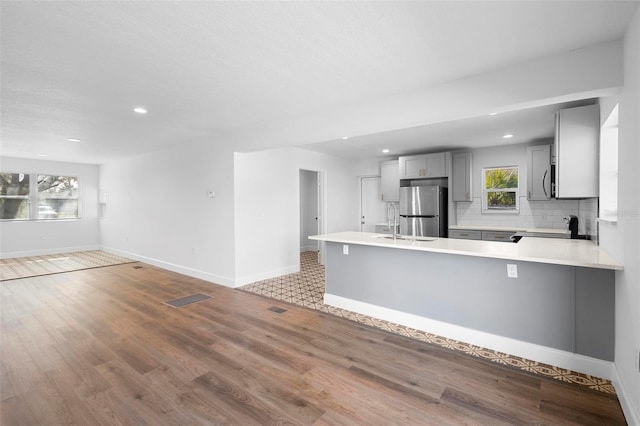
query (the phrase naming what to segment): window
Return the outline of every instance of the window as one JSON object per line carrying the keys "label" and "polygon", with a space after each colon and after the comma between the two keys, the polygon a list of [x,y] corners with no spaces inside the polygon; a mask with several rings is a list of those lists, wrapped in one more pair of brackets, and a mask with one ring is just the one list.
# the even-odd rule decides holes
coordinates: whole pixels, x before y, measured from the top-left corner
{"label": "window", "polygon": [[6,220],[51,219],[70,219],[79,217],[79,181],[77,177],[38,174],[16,173],[0,173],[0,219]]}
{"label": "window", "polygon": [[519,171],[518,167],[499,167],[497,168],[487,168],[483,169],[483,173],[484,181],[483,190],[482,209],[483,213],[519,213]]}
{"label": "window", "polygon": [[37,176],[38,208],[37,219],[78,218],[78,178],[68,176],[40,175]]}
{"label": "window", "polygon": [[21,173],[0,173],[0,219],[26,220],[30,218],[30,175]]}

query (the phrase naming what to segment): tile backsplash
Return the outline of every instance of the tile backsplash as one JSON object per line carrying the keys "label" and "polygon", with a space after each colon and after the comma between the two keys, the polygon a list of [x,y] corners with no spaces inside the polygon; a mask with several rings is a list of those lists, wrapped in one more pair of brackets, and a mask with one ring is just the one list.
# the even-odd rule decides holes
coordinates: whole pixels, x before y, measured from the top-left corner
{"label": "tile backsplash", "polygon": [[525,197],[520,197],[520,214],[482,214],[481,198],[475,196],[472,202],[456,202],[456,209],[457,225],[476,226],[527,227],[561,229],[568,228],[562,219],[568,215],[574,215],[579,218],[579,233],[596,236],[597,199],[575,200],[528,201]]}

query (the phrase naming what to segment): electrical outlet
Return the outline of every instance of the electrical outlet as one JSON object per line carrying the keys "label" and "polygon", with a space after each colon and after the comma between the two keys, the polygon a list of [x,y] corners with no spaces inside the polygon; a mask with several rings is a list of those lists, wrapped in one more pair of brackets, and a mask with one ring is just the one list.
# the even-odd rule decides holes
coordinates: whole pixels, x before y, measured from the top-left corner
{"label": "electrical outlet", "polygon": [[507,276],[510,278],[516,278],[518,277],[517,266],[516,264],[507,264]]}
{"label": "electrical outlet", "polygon": [[349,253],[349,245],[345,244],[343,246],[343,255],[348,255]]}

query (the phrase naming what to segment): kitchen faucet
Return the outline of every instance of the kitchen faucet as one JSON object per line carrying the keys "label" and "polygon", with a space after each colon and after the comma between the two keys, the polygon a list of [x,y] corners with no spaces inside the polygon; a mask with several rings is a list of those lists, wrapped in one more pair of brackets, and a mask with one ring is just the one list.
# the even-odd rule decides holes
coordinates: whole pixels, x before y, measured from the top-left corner
{"label": "kitchen faucet", "polygon": [[[397,226],[397,208],[396,203],[392,202],[388,204],[387,211],[387,215],[389,226],[390,228],[392,225],[393,233],[393,240],[396,240],[397,236],[396,234]],[[389,216],[389,210],[391,209],[393,213],[393,224]]]}

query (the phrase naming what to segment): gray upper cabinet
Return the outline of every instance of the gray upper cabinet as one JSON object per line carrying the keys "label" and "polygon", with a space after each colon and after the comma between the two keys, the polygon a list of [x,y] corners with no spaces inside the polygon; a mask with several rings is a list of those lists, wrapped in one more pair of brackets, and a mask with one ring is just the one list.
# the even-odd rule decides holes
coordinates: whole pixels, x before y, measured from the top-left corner
{"label": "gray upper cabinet", "polygon": [[556,117],[555,156],[555,198],[593,198],[599,195],[598,187],[599,165],[599,144],[600,114],[598,104],[580,107],[565,109],[558,111]]}
{"label": "gray upper cabinet", "polygon": [[400,185],[399,174],[399,160],[392,160],[390,161],[386,161],[381,164],[381,179],[382,201],[389,202],[399,202],[399,189]]}
{"label": "gray upper cabinet", "polygon": [[551,197],[551,145],[542,145],[538,146],[532,146],[527,148],[527,200],[549,200]]}
{"label": "gray upper cabinet", "polygon": [[432,178],[447,177],[446,153],[437,153],[403,157],[399,157],[399,163],[400,179],[411,179]]}
{"label": "gray upper cabinet", "polygon": [[452,158],[452,201],[457,202],[465,202],[472,201],[472,156],[470,152],[465,152],[463,153],[453,153]]}

